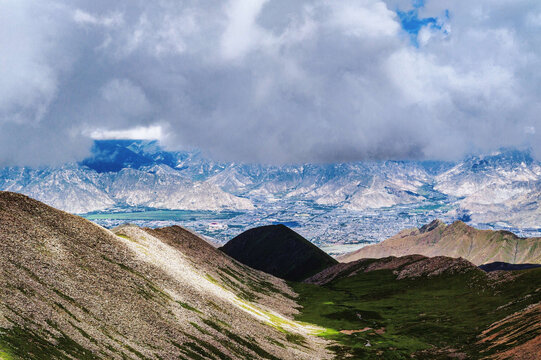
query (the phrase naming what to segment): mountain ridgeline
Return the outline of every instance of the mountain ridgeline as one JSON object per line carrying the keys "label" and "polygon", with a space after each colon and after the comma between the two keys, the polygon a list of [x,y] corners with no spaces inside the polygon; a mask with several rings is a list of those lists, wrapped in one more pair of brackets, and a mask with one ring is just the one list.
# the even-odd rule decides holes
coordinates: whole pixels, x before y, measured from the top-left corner
{"label": "mountain ridgeline", "polygon": [[[304,258],[316,257],[309,261],[301,261],[304,277],[309,273],[316,273],[300,283],[289,283],[300,296],[296,299],[303,308],[297,319],[322,326],[328,330],[321,336],[336,343],[329,347],[339,359],[397,359],[406,354],[422,359],[458,358],[463,359],[536,359],[541,341],[541,265],[495,262],[479,267],[457,254],[470,256],[472,260],[483,262],[488,259],[531,260],[537,259],[536,251],[538,244],[535,239],[521,239],[508,232],[478,231],[459,221],[449,226],[437,220],[414,231],[408,230],[409,236],[425,236],[417,242],[406,242],[403,254],[396,256],[378,256],[334,264],[322,263],[319,271],[308,271],[308,264],[317,264],[317,253]],[[306,240],[284,226],[266,226],[249,230],[230,241],[222,250],[243,263],[288,280],[297,280],[286,274],[291,267],[296,270],[294,250],[304,246]],[[430,253],[432,257],[415,254],[421,250]],[[407,336],[408,341],[399,338]],[[442,243],[437,243],[443,235]]]}
{"label": "mountain ridgeline", "polygon": [[502,262],[495,262],[491,263],[485,264],[479,266],[479,268],[487,272],[498,271],[510,271],[523,270],[541,267],[541,264],[513,264]]}
{"label": "mountain ridgeline", "polygon": [[293,319],[298,305],[293,299],[295,294],[282,280],[239,264],[195,234],[177,226],[154,230],[128,225],[109,231],[82,218],[59,211],[20,194],[0,191],[0,358],[32,360],[71,359],[83,360],[94,359],[298,359],[330,358],[324,342],[311,335],[318,327],[298,323]]}
{"label": "mountain ridgeline", "polygon": [[390,256],[402,256],[416,254],[427,256],[447,256],[457,258],[462,257],[477,265],[495,262],[503,262],[513,264],[541,264],[541,238],[520,238],[510,232],[506,231],[478,230],[460,221],[447,225],[441,221],[436,220],[418,229],[407,229],[388,239],[378,244],[369,245],[351,253],[339,257],[340,262],[349,262],[364,258],[380,258]]}
{"label": "mountain ridgeline", "polygon": [[251,229],[242,233],[231,240],[219,249],[228,255],[246,265],[289,281],[301,281],[337,263],[337,261],[297,233],[284,225],[271,225]]}
{"label": "mountain ridgeline", "polygon": [[[276,166],[217,162],[196,151],[178,152],[164,151],[156,141],[129,140],[101,140],[95,142],[91,156],[80,162],[45,168],[11,167],[0,168],[0,190],[23,193],[57,208],[74,213],[84,213],[122,208],[148,208],[219,211],[223,210],[250,211],[257,207],[261,209],[273,199],[304,201],[315,206],[358,211],[408,205],[430,213],[430,208],[438,209],[429,216],[443,216],[447,222],[456,219],[469,220],[473,224],[489,223],[510,228],[537,229],[540,223],[541,163],[533,158],[529,152],[506,149],[494,154],[470,157],[457,163],[412,161],[371,161],[331,164],[311,164]],[[399,222],[392,212],[387,221]],[[380,212],[384,219],[387,212]]]}

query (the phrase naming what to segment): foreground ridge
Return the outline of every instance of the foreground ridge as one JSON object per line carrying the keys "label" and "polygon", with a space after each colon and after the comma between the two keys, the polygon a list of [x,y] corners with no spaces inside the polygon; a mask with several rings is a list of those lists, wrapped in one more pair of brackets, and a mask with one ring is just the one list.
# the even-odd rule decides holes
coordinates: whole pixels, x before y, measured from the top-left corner
{"label": "foreground ridge", "polygon": [[281,280],[246,267],[223,254],[195,235],[179,227],[157,230],[146,230],[133,226],[125,226],[109,231],[79,217],[67,214],[19,194],[0,192],[0,281],[3,290],[0,294],[0,359],[131,359],[214,358],[301,359],[328,358],[324,340],[316,338],[310,334],[319,331],[317,327],[296,322],[291,318],[297,311],[292,290]]}

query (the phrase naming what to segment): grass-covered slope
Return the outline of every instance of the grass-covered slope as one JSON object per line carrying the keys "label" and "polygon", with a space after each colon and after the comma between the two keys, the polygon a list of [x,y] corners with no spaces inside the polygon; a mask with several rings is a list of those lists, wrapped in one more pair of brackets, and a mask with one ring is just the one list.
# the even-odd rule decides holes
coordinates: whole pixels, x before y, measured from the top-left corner
{"label": "grass-covered slope", "polygon": [[520,238],[510,232],[504,231],[479,230],[469,226],[458,220],[449,226],[437,220],[418,229],[407,229],[380,243],[367,246],[338,258],[342,262],[353,261],[364,258],[379,258],[389,256],[403,256],[413,254],[420,254],[426,256],[447,256],[456,258],[461,257],[466,259],[477,265],[494,262],[505,262],[514,264],[523,263],[541,264],[541,238]]}
{"label": "grass-covered slope", "polygon": [[301,281],[337,263],[334,259],[294,231],[283,225],[271,225],[250,229],[235,237],[220,249],[228,255],[246,265],[284,279],[294,281]]}
{"label": "grass-covered slope", "polygon": [[310,359],[327,357],[321,340],[311,335],[317,328],[292,320],[297,304],[292,298],[293,293],[283,281],[240,264],[226,256],[195,235],[177,227],[153,231],[127,226],[115,229],[115,234],[79,217],[59,211],[19,194],[0,192],[0,349],[1,359],[196,359]]}
{"label": "grass-covered slope", "polygon": [[464,260],[441,257],[432,259],[421,256],[410,256],[401,258],[367,259],[330,268],[303,283],[293,284],[294,289],[300,294],[299,301],[303,308],[297,319],[319,325],[327,329],[321,336],[338,342],[331,347],[339,359],[353,358],[358,359],[455,359],[506,358],[500,355],[507,352],[521,355],[520,359],[535,359],[538,354],[535,346],[540,343],[539,306],[541,299],[541,269],[487,274]]}

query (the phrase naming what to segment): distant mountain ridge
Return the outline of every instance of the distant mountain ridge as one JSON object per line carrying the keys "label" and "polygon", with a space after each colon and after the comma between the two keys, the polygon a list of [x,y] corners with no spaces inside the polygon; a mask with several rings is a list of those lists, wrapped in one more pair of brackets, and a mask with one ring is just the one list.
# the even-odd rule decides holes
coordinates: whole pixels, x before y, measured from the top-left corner
{"label": "distant mountain ridge", "polygon": [[[75,213],[82,213],[126,206],[161,207],[170,209],[247,210],[253,209],[253,202],[257,200],[265,202],[268,197],[299,197],[320,204],[356,210],[409,203],[422,200],[423,196],[416,193],[416,189],[426,183],[435,169],[449,168],[444,163],[395,161],[334,164],[315,164],[272,166],[215,162],[202,156],[198,151],[172,152],[164,151],[156,141],[126,140],[100,140],[95,142],[91,157],[77,164],[68,164],[55,168],[0,168],[0,190],[17,191],[47,202],[51,205]],[[153,191],[156,186],[164,189],[163,194],[154,194],[155,202],[148,202],[139,188],[144,187],[147,192]],[[207,186],[213,200],[201,198],[202,194],[193,189],[198,185]],[[130,184],[125,181],[130,178],[132,182],[140,178],[138,189],[131,189]],[[158,173],[164,176],[158,182],[152,176]],[[63,201],[59,194],[68,194],[69,200]],[[179,199],[181,193],[186,195],[190,200]],[[118,188],[123,188],[125,193],[118,195]],[[47,191],[39,191],[44,185]]]}
{"label": "distant mountain ridge", "polygon": [[469,215],[469,219],[475,223],[501,222],[515,227],[538,227],[541,220],[541,163],[533,158],[530,152],[508,149],[497,153],[481,156],[471,157],[456,164],[453,168],[439,174],[434,178],[436,190],[458,199],[457,208],[466,211]]}
{"label": "distant mountain ridge", "polygon": [[517,271],[529,269],[537,268],[541,267],[541,264],[513,264],[502,262],[495,262],[491,263],[484,264],[479,266],[479,268],[486,272],[499,271]]}
{"label": "distant mountain ridge", "polygon": [[501,228],[541,228],[541,164],[527,152],[509,149],[483,156],[474,156],[455,163],[436,161],[372,161],[332,164],[309,164],[274,166],[213,161],[197,151],[166,151],[155,141],[127,140],[101,140],[95,142],[91,157],[81,162],[46,168],[9,167],[0,169],[0,190],[20,192],[72,213],[82,213],[132,207],[196,210],[236,210],[249,211],[266,206],[276,200],[309,202],[313,205],[355,212],[378,211],[396,207],[405,207],[404,216],[414,218],[417,211],[438,210],[436,215],[450,221],[458,219],[480,225],[487,224]]}
{"label": "distant mountain ridge", "polygon": [[269,225],[248,230],[232,239],[219,249],[225,253],[240,262],[251,267],[290,281],[301,281],[337,263],[337,261],[295,232],[284,225]]}
{"label": "distant mountain ridge", "polygon": [[72,213],[83,213],[121,207],[142,207],[193,210],[250,210],[254,208],[250,200],[227,193],[211,183],[203,181],[194,181],[166,165],[161,164],[149,167],[131,168],[123,168],[117,172],[107,172],[99,173],[84,167],[69,165],[54,169],[8,169],[0,170],[0,190],[19,192],[39,199],[51,205]]}
{"label": "distant mountain ridge", "polygon": [[391,256],[375,259],[361,259],[350,262],[336,264],[305,280],[306,283],[324,285],[340,279],[355,275],[362,272],[366,273],[374,271],[385,270],[392,270],[395,275],[397,280],[427,277],[439,276],[443,274],[448,275],[479,271],[479,269],[471,263],[464,259],[460,258],[453,258],[444,256],[428,257],[420,255],[407,255],[400,257]]}
{"label": "distant mountain ridge", "polygon": [[467,225],[460,220],[448,225],[438,219],[418,229],[407,229],[380,243],[366,246],[358,250],[337,258],[342,262],[348,262],[366,258],[381,258],[391,256],[402,256],[416,254],[432,257],[437,256],[444,256],[466,259],[477,265],[499,261],[515,264],[520,263],[528,263],[541,264],[541,238],[520,238],[512,233],[504,231],[479,230]]}

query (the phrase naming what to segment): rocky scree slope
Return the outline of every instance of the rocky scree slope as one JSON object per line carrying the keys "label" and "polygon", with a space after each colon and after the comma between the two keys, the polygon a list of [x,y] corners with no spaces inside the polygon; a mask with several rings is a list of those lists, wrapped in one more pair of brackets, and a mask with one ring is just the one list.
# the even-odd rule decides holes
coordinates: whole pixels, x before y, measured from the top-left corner
{"label": "rocky scree slope", "polygon": [[301,281],[337,263],[337,261],[294,231],[283,225],[270,225],[251,229],[242,233],[231,240],[220,249],[229,256],[248,266],[289,281]]}
{"label": "rocky scree slope", "polygon": [[111,232],[83,219],[52,208],[20,194],[0,192],[0,358],[11,359],[237,359],[301,359],[328,358],[324,340],[311,336],[318,328],[291,320],[298,306],[293,298],[294,294],[284,281],[244,266],[215,249],[194,234],[177,227],[155,230],[146,230],[131,226],[123,226]]}
{"label": "rocky scree slope", "polygon": [[541,238],[520,238],[510,232],[504,231],[478,230],[458,220],[449,226],[438,220],[434,221],[418,229],[407,229],[380,243],[367,246],[338,258],[342,262],[349,262],[364,258],[378,258],[390,256],[402,256],[414,254],[418,254],[431,257],[436,256],[446,256],[456,258],[461,257],[477,265],[494,262],[525,263],[541,264]]}

